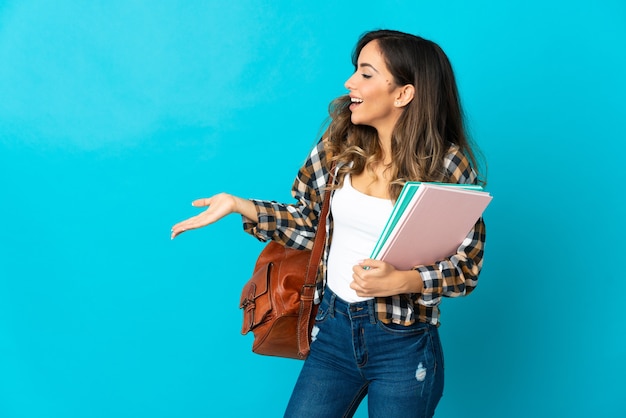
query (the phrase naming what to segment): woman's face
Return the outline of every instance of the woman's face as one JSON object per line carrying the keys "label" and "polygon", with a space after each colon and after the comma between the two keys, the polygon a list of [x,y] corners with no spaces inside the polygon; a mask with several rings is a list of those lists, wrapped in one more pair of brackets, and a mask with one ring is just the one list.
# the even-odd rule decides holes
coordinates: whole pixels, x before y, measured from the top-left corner
{"label": "woman's face", "polygon": [[388,69],[378,44],[375,40],[368,43],[360,52],[355,73],[346,81],[345,86],[350,92],[349,94],[352,101],[350,106],[352,123],[359,125],[366,125],[376,128],[379,134],[390,134],[401,112],[401,108],[394,103],[397,100],[400,88],[395,85],[392,75]]}

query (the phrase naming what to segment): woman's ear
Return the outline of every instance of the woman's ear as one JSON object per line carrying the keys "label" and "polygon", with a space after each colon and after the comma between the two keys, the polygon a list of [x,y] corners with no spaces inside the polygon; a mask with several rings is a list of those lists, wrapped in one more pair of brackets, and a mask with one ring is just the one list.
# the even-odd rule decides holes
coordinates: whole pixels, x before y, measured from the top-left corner
{"label": "woman's ear", "polygon": [[394,103],[397,107],[403,107],[409,104],[413,100],[415,93],[415,88],[412,84],[407,84],[399,89],[398,94]]}

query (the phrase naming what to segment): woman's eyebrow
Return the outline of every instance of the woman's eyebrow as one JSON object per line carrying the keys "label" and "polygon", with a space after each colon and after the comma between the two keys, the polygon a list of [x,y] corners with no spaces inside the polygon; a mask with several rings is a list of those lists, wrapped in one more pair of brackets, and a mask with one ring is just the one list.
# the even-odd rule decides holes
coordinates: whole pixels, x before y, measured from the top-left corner
{"label": "woman's eyebrow", "polygon": [[371,68],[371,69],[377,73],[379,73],[379,71],[372,65],[368,63],[360,63],[359,66],[360,68],[367,67]]}

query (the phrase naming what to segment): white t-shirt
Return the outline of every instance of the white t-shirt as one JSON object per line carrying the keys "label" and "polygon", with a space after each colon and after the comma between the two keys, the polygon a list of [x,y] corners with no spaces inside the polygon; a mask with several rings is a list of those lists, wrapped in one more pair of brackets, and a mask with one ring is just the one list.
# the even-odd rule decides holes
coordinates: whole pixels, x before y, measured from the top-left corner
{"label": "white t-shirt", "polygon": [[353,273],[352,269],[359,261],[370,257],[372,251],[392,211],[393,205],[391,200],[370,196],[360,192],[352,187],[350,176],[346,174],[342,188],[335,191],[333,197],[330,208],[333,219],[333,236],[327,264],[327,286],[342,299],[350,303],[371,299],[359,297],[354,290],[350,288]]}

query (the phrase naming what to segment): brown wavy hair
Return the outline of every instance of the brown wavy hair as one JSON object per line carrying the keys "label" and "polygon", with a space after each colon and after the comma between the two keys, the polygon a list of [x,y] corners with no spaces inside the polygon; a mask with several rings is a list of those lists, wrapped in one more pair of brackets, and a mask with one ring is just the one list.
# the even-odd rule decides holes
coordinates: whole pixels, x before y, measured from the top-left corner
{"label": "brown wavy hair", "polygon": [[[356,70],[359,53],[369,42],[376,41],[397,87],[409,84],[415,86],[415,95],[412,101],[405,107],[392,132],[391,164],[386,167],[393,180],[389,187],[389,194],[395,201],[405,181],[446,181],[443,164],[445,156],[452,144],[456,145],[469,160],[473,168],[477,171],[476,146],[470,142],[466,134],[458,91],[452,67],[446,55],[438,45],[431,41],[406,33],[388,30],[370,31],[361,36],[352,54],[352,62]],[[345,95],[332,101],[329,107],[330,123],[326,131],[327,149],[336,163],[341,163],[337,178],[340,188],[346,174],[359,174],[366,170],[374,174],[373,167],[383,163],[383,153],[376,129],[362,125],[355,125],[351,122],[350,97]],[[480,183],[485,183],[479,174]]]}

